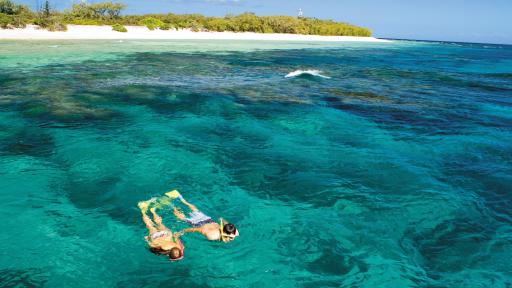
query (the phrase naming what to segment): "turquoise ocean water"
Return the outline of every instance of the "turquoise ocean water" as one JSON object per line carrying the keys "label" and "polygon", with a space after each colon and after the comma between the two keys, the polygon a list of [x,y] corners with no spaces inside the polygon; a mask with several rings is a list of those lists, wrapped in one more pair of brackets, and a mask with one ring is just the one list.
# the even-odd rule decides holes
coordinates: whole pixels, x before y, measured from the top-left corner
{"label": "turquoise ocean water", "polygon": [[[0,41],[0,287],[512,287],[512,46],[425,42],[353,43],[219,42],[214,41]],[[197,235],[184,236],[185,260],[172,263],[147,251],[142,237],[146,234],[136,202],[158,195],[175,188],[213,218],[223,217],[238,225],[241,237],[228,244],[208,242]],[[283,77],[297,69],[317,69],[329,77]],[[175,230],[185,225],[173,221],[169,210],[161,210],[167,224]]]}

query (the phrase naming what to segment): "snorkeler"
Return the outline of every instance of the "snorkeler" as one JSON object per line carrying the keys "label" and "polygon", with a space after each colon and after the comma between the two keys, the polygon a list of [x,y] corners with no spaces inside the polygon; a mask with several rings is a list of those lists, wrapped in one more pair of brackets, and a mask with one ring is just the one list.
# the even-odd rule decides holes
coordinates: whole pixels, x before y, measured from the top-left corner
{"label": "snorkeler", "polygon": [[158,255],[167,255],[171,261],[181,260],[184,255],[184,247],[179,238],[179,234],[173,234],[162,222],[162,218],[156,214],[155,208],[149,209],[153,215],[154,223],[146,214],[149,206],[155,199],[150,199],[152,200],[138,202],[138,206],[142,213],[143,220],[146,226],[149,231],[149,235],[145,237],[146,240],[149,246],[150,251]]}
{"label": "snorkeler", "polygon": [[184,221],[192,227],[183,230],[177,233],[179,236],[185,233],[194,232],[200,233],[203,235],[209,240],[214,241],[218,241],[229,242],[239,236],[239,232],[233,224],[227,222],[221,218],[220,223],[216,223],[212,218],[206,215],[195,206],[186,201],[177,190],[173,190],[173,191],[165,193],[166,196],[172,199],[178,198],[185,205],[190,209],[189,217],[187,218],[183,212],[174,207],[173,208],[174,215],[180,220]]}

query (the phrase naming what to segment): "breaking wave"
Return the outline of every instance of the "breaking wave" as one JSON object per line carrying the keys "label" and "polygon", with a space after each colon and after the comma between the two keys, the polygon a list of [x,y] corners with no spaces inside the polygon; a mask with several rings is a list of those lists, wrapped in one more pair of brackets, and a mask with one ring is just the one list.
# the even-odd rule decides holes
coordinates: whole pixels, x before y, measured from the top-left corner
{"label": "breaking wave", "polygon": [[286,75],[285,78],[305,77],[318,77],[328,79],[332,78],[321,74],[321,71],[317,70],[297,70],[292,72],[291,72]]}

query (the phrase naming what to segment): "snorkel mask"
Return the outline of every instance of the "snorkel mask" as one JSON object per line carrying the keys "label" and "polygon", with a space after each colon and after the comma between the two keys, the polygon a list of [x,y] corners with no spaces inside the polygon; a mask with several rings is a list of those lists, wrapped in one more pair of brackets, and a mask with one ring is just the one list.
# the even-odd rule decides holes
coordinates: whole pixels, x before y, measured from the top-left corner
{"label": "snorkel mask", "polygon": [[220,226],[219,224],[220,229],[221,241],[226,242],[228,242],[234,239],[238,236],[239,236],[238,229],[236,229],[236,233],[233,235],[231,235],[224,233],[224,226],[230,223],[225,220],[226,219],[220,218]]}

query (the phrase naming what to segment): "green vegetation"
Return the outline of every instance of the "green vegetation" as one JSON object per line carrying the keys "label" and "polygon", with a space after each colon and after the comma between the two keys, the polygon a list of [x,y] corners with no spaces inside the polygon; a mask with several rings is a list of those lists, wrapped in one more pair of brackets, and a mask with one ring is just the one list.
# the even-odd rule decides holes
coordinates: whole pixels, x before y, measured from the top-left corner
{"label": "green vegetation", "polygon": [[163,23],[159,28],[161,30],[169,30],[173,27],[171,25],[167,23]]}
{"label": "green vegetation", "polygon": [[67,31],[67,25],[61,22],[57,21],[51,21],[48,25],[43,27],[50,31]]}
{"label": "green vegetation", "polygon": [[140,26],[146,26],[149,30],[153,30],[160,27],[164,26],[164,22],[159,19],[152,17],[149,17],[142,19],[139,23]]}
{"label": "green vegetation", "polygon": [[16,4],[9,0],[0,0],[0,28],[23,28],[28,24],[32,22],[33,17],[32,13],[28,7],[24,5],[20,5]]}
{"label": "green vegetation", "polygon": [[331,20],[323,20],[312,18],[300,18],[288,16],[258,16],[252,13],[246,13],[234,16],[230,15],[223,17],[208,17],[198,14],[185,14],[181,15],[173,14],[124,15],[120,14],[126,6],[119,3],[109,2],[92,3],[82,2],[74,5],[69,9],[62,12],[53,11],[48,0],[39,12],[32,12],[27,6],[15,4],[10,0],[0,0],[0,27],[6,28],[15,27],[23,27],[27,24],[33,23],[44,28],[59,30],[65,29],[65,24],[88,25],[112,25],[114,30],[118,31],[114,27],[126,25],[142,25],[151,30],[157,29],[168,30],[172,28],[181,29],[190,29],[194,31],[220,31],[270,33],[282,33],[335,36],[372,36],[369,29]]}
{"label": "green vegetation", "polygon": [[33,22],[35,24],[50,31],[66,31],[67,27],[60,15],[52,9],[48,0],[44,2],[43,8],[39,12],[35,14],[35,18]]}
{"label": "green vegetation", "polygon": [[62,15],[66,22],[70,24],[89,25],[100,25],[104,24],[107,25],[119,20],[121,18],[120,14],[122,10],[127,6],[119,3],[114,3],[109,1],[107,2],[103,2],[90,4],[85,2],[82,2],[78,4],[73,4],[71,9],[65,11]]}
{"label": "green vegetation", "polygon": [[113,25],[112,26],[112,30],[114,31],[121,32],[125,32],[129,31],[122,25],[117,23]]}

